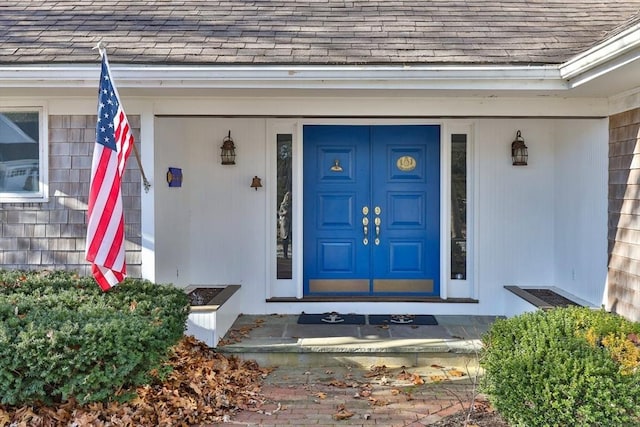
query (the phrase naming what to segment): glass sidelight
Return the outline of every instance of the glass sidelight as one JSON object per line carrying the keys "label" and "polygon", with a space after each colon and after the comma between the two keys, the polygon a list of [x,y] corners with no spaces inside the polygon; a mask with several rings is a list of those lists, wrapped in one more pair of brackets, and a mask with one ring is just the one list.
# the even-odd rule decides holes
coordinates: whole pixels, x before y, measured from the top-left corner
{"label": "glass sidelight", "polygon": [[451,137],[451,279],[455,279],[462,280],[467,278],[467,162],[467,134],[452,134]]}
{"label": "glass sidelight", "polygon": [[292,191],[292,134],[277,134],[277,192],[276,196],[277,216],[277,242],[276,246],[277,254],[277,279],[292,279],[293,240],[292,231],[292,210],[293,206]]}

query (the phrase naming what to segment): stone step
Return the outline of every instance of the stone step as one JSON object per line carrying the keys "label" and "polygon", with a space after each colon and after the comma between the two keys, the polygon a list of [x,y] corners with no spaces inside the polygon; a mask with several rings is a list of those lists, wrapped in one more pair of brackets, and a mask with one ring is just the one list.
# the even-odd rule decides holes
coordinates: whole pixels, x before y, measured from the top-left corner
{"label": "stone step", "polygon": [[480,338],[495,318],[479,317],[438,316],[439,324],[432,326],[391,325],[384,327],[369,325],[301,325],[296,323],[297,316],[272,315],[268,316],[240,316],[216,349],[219,353],[247,360],[254,360],[262,366],[273,367],[319,367],[350,366],[364,368],[384,365],[390,368],[402,367],[427,369],[434,366],[454,368],[465,372],[469,370],[476,372],[482,344]]}
{"label": "stone step", "polygon": [[470,375],[479,373],[479,356],[474,353],[424,353],[406,352],[402,353],[388,352],[332,352],[328,351],[312,352],[263,352],[250,350],[238,352],[218,349],[219,352],[228,356],[235,356],[243,360],[254,360],[262,367],[293,368],[317,368],[350,367],[364,369],[368,369],[374,366],[385,366],[392,369],[405,367],[436,374],[445,369],[455,369]]}

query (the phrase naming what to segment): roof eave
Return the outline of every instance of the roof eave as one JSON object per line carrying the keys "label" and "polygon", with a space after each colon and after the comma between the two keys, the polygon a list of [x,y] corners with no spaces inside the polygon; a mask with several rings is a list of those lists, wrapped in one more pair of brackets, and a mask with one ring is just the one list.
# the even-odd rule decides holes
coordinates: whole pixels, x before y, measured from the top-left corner
{"label": "roof eave", "polygon": [[[459,90],[567,90],[567,83],[562,78],[557,65],[513,66],[444,65],[440,66],[404,65],[389,66],[367,65],[358,66],[246,65],[192,65],[188,66],[148,65],[112,65],[111,70],[120,87],[147,88],[216,88],[251,89],[256,88],[281,89],[434,89]],[[99,64],[93,65],[31,65],[27,66],[9,65],[0,66],[0,87],[95,87],[99,74]]]}
{"label": "roof eave", "polygon": [[616,35],[594,46],[590,49],[570,59],[561,65],[559,69],[562,78],[566,79],[570,88],[574,88],[584,84],[594,79],[640,59],[640,24],[636,24]]}

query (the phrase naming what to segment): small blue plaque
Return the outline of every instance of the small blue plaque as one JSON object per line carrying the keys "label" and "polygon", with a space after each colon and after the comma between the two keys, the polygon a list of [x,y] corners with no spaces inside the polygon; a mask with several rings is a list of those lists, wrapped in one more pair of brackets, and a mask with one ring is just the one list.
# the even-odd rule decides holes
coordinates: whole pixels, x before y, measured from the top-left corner
{"label": "small blue plaque", "polygon": [[182,173],[182,169],[180,168],[169,167],[168,170],[167,174],[167,178],[168,186],[171,187],[181,187],[182,185],[182,180],[183,176]]}

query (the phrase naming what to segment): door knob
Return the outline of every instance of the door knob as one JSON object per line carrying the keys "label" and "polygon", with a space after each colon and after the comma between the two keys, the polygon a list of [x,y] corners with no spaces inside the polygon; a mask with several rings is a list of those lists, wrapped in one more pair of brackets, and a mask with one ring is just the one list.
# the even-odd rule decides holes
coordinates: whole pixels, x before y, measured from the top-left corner
{"label": "door knob", "polygon": [[369,242],[368,240],[369,228],[368,230],[369,220],[368,216],[369,210],[370,209],[366,206],[365,205],[362,209],[363,216],[362,220],[363,228],[363,245],[367,246]]}
{"label": "door knob", "polygon": [[374,208],[374,212],[376,216],[374,220],[376,236],[374,241],[375,245],[379,245],[380,243],[380,231],[381,231],[380,227],[381,223],[381,219],[379,215],[381,214],[381,209],[378,205]]}

